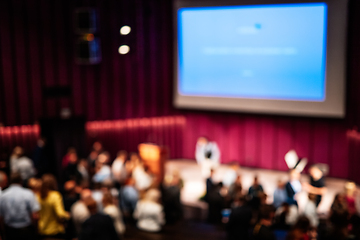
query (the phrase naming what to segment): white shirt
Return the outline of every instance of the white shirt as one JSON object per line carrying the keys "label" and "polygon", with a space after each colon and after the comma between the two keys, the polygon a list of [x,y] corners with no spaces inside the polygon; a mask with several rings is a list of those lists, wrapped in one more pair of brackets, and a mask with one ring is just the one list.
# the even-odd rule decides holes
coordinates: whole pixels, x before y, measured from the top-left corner
{"label": "white shirt", "polygon": [[113,163],[112,164],[111,168],[112,172],[113,179],[119,182],[125,180],[126,176],[126,172],[124,167],[124,163],[123,159],[115,159]]}
{"label": "white shirt", "polygon": [[152,183],[152,177],[148,174],[145,171],[143,167],[139,166],[138,166],[133,170],[132,175],[135,181],[135,187],[139,190],[144,190],[150,187]]}
{"label": "white shirt", "polygon": [[34,168],[32,160],[24,156],[23,157],[17,158],[12,158],[11,161],[11,171],[12,173],[16,172],[20,174],[23,180],[28,179],[34,176],[35,174],[35,168]]}
{"label": "white shirt", "polygon": [[156,232],[161,230],[161,226],[165,223],[163,211],[163,207],[159,204],[154,202],[143,200],[137,203],[135,210],[133,215],[135,219],[138,219],[137,225],[138,227],[139,228],[143,230],[152,232]]}
{"label": "white shirt", "polygon": [[90,217],[90,213],[88,209],[85,204],[81,201],[78,201],[74,203],[71,208],[71,216],[73,220],[76,231],[79,233],[81,232],[81,225]]}
{"label": "white shirt", "polygon": [[195,157],[198,164],[206,160],[206,156],[205,156],[207,152],[211,152],[211,155],[210,160],[215,163],[218,164],[220,163],[220,151],[216,142],[209,142],[206,144],[199,144],[199,142],[196,146]]}

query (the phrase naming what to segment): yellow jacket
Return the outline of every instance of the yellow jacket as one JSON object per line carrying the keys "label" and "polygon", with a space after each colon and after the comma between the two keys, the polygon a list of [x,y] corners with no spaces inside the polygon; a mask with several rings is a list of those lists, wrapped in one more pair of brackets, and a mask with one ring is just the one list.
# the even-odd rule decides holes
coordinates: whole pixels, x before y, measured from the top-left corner
{"label": "yellow jacket", "polygon": [[48,195],[45,199],[41,199],[41,195],[37,195],[37,199],[41,207],[39,215],[39,219],[38,224],[39,234],[44,235],[53,235],[61,233],[65,233],[64,224],[63,226],[62,220],[69,219],[69,215],[64,209],[63,201],[62,197],[60,193],[56,191],[49,191]]}

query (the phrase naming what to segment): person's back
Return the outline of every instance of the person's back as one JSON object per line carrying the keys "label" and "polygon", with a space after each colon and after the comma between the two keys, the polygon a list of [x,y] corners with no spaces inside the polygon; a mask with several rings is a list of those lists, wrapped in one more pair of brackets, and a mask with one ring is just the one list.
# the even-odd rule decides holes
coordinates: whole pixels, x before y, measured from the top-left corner
{"label": "person's back", "polygon": [[96,213],[92,215],[83,223],[82,227],[82,231],[79,237],[79,240],[106,240],[119,239],[114,228],[113,223],[113,222],[110,216],[105,215],[101,213]]}
{"label": "person's back", "polygon": [[[246,205],[246,203],[244,198],[240,198],[240,205],[232,209],[232,211],[229,217],[229,220],[226,227],[227,231],[228,240],[242,239],[244,240],[248,239],[250,223],[252,216],[252,212],[250,207]],[[237,200],[234,201],[237,202]]]}
{"label": "person's back", "polygon": [[163,224],[165,223],[163,211],[163,207],[156,201],[159,201],[161,195],[159,191],[155,189],[149,189],[146,194],[144,200],[139,201],[136,206],[134,213],[134,218],[138,220],[137,224],[138,228],[143,230],[152,232],[156,232],[161,230]]}
{"label": "person's back", "polygon": [[137,205],[134,214],[134,218],[138,219],[137,225],[140,229],[148,231],[152,231],[156,232],[161,230],[161,227],[164,223],[164,219],[162,211],[163,209],[161,205],[157,203],[146,201],[139,201]]}
{"label": "person's back", "polygon": [[40,214],[39,223],[38,221],[39,229],[39,233],[42,235],[54,235],[65,232],[64,226],[59,221],[59,219],[65,219],[69,218],[69,216],[63,207],[63,202],[62,197],[60,193],[56,191],[49,191],[48,196],[43,199],[39,196],[38,199],[41,207]]}
{"label": "person's back", "polygon": [[38,203],[34,195],[31,190],[26,189],[21,186],[22,179],[18,173],[14,173],[11,177],[11,183],[10,187],[4,190],[0,198],[0,218],[2,218],[5,226],[6,232],[6,239],[10,240],[15,239],[34,239],[35,235],[35,231],[32,227],[32,221],[37,217],[37,213],[40,208]]}
{"label": "person's back", "polygon": [[42,178],[42,184],[40,192],[37,196],[41,208],[39,216],[38,226],[38,230],[39,234],[47,237],[51,237],[55,236],[59,234],[64,234],[65,230],[64,226],[61,221],[70,219],[69,213],[64,210],[63,198],[57,190],[57,184],[54,176],[50,174],[45,174]]}
{"label": "person's back", "polygon": [[80,235],[79,236],[79,240],[114,240],[119,239],[113,224],[111,217],[97,212],[97,205],[95,201],[91,198],[85,200],[85,204],[92,215],[83,223]]}
{"label": "person's back", "polygon": [[275,208],[271,205],[265,205],[260,208],[259,215],[259,221],[255,226],[252,233],[252,240],[276,240],[276,238],[273,232],[272,231],[271,227],[274,216]]}

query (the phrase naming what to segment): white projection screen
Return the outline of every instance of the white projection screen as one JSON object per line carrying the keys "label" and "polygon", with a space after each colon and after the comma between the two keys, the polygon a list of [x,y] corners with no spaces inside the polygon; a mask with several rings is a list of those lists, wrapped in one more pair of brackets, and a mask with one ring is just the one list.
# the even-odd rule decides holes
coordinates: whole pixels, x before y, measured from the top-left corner
{"label": "white projection screen", "polygon": [[176,108],[207,110],[322,117],[344,118],[345,114],[346,42],[347,26],[347,0],[303,1],[237,0],[174,0],[174,100],[174,104]]}

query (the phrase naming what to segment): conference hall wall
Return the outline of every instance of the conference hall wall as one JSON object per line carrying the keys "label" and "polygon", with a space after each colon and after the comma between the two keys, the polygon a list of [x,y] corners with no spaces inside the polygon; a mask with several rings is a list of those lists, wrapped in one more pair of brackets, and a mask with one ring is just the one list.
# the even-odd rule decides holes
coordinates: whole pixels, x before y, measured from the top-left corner
{"label": "conference hall wall", "polygon": [[[0,2],[0,122],[6,126],[34,124],[38,119],[58,116],[62,108],[70,108],[73,116],[85,116],[89,122],[122,119],[137,119],[170,116],[179,116],[185,120],[170,144],[170,158],[194,158],[195,143],[198,136],[205,135],[218,142],[221,149],[223,162],[238,161],[245,166],[273,169],[287,170],[282,157],[290,148],[294,148],[300,156],[308,157],[310,162],[321,162],[330,164],[330,175],[336,177],[348,177],[360,180],[354,169],[359,169],[358,138],[356,133],[352,135],[347,132],[360,124],[360,47],[360,34],[356,28],[360,23],[360,2],[351,0],[349,10],[347,88],[347,114],[345,119],[310,118],[182,110],[174,109],[172,105],[173,73],[173,61],[171,0],[110,0],[106,1],[42,0],[14,0]],[[102,63],[90,66],[76,64],[74,60],[76,35],[73,29],[73,9],[84,6],[95,7],[99,10],[99,32],[97,36],[101,39]],[[162,144],[169,142],[157,137],[150,137],[145,133],[128,145],[123,141],[108,141],[108,148],[115,149],[127,148],[132,151],[137,141],[150,140]],[[43,94],[43,89],[54,86],[70,86],[72,92],[70,97],[56,98],[46,98]],[[130,42],[130,55],[119,55],[117,50],[122,42]],[[120,36],[119,31],[120,27],[126,24],[133,28],[127,39]],[[102,138],[101,128],[93,130],[89,141]],[[129,138],[130,131],[126,135],[113,131],[114,139]],[[1,141],[1,147],[8,143]],[[179,147],[172,151],[173,146]]]}

